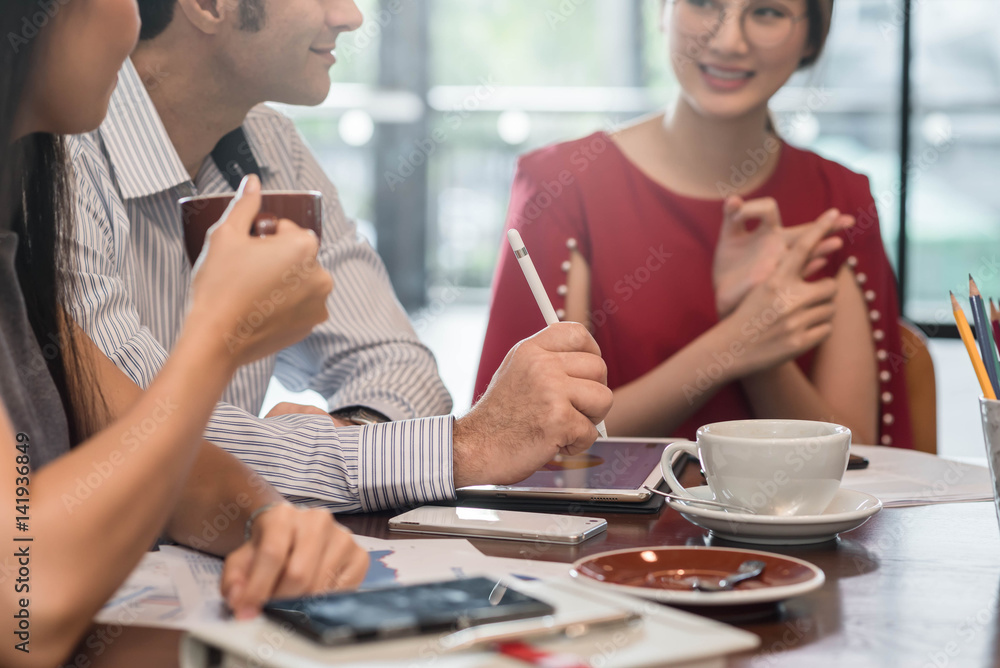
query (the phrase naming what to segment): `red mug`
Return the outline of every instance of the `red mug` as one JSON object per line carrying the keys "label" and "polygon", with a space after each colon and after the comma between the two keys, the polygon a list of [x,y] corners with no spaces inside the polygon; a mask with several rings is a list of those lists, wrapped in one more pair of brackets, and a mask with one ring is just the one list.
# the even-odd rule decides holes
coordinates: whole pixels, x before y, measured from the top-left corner
{"label": "red mug", "polygon": [[[251,235],[260,236],[262,232],[262,223],[269,221],[276,223],[278,219],[288,219],[305,229],[312,229],[320,238],[322,230],[322,193],[315,191],[267,191],[262,193],[262,206],[251,229]],[[186,197],[179,200],[183,225],[185,245],[189,260],[193,265],[200,254],[209,228],[219,221],[234,198],[233,194]]]}

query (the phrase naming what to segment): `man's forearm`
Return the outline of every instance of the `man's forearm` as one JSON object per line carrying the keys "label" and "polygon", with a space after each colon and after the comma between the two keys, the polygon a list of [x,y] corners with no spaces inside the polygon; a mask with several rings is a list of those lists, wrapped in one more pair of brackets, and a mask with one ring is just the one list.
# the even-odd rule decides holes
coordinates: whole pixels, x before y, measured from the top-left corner
{"label": "man's forearm", "polygon": [[244,542],[244,527],[252,512],[263,505],[282,501],[283,497],[261,477],[235,457],[204,440],[192,470],[186,481],[182,496],[167,526],[167,535],[179,543],[221,556],[227,554]]}

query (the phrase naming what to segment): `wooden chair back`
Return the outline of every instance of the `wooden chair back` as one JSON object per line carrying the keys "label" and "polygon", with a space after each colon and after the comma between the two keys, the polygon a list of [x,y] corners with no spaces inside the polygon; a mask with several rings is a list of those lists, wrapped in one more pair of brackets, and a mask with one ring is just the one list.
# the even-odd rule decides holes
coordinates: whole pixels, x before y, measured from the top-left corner
{"label": "wooden chair back", "polygon": [[937,454],[937,415],[935,374],[933,362],[927,346],[927,338],[921,330],[907,321],[899,319],[901,333],[903,354],[906,359],[905,370],[914,445],[916,450],[933,454]]}

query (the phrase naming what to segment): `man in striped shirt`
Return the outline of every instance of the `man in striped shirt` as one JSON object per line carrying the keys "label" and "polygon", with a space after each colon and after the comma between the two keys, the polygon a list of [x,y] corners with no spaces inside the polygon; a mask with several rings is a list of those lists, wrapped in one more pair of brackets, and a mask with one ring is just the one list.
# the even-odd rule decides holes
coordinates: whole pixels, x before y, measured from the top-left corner
{"label": "man in striped shirt", "polygon": [[[344,214],[336,191],[288,119],[262,103],[319,104],[329,91],[333,51],[338,34],[358,28],[362,18],[352,0],[243,0],[207,4],[198,0],[139,0],[144,26],[139,46],[121,71],[106,120],[96,132],[69,139],[77,180],[74,274],[78,293],[72,314],[108,356],[141,386],[147,386],[177,339],[184,315],[190,276],[177,200],[187,195],[232,193],[231,179],[210,155],[223,138],[231,139],[235,128],[242,143],[236,153],[254,157],[224,168],[259,170],[264,190],[317,190],[323,193],[324,218],[319,260],[337,282],[327,304],[330,318],[302,342],[269,359],[241,368],[216,410],[205,437],[241,458],[289,498],[338,510],[375,510],[453,498],[456,486],[511,483],[527,477],[558,452],[575,452],[590,446],[597,434],[593,426],[611,408],[604,367],[594,340],[578,325],[553,326],[514,348],[483,399],[461,420],[445,415],[452,406],[429,351],[421,345],[393,293],[382,262]],[[343,423],[324,413],[257,418],[272,375],[292,390],[313,389],[324,396]],[[393,421],[342,427],[360,408]]]}

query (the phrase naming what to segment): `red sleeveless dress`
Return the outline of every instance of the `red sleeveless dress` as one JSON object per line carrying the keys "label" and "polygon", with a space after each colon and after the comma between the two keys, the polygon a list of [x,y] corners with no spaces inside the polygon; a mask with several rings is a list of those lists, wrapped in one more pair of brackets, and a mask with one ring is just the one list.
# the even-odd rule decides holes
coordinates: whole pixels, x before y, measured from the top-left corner
{"label": "red sleeveless dress", "polygon": [[[660,186],[636,167],[603,131],[581,139],[544,148],[521,157],[514,182],[506,227],[519,230],[556,310],[564,307],[570,249],[577,248],[591,267],[591,317],[595,337],[608,367],[608,385],[613,389],[637,379],[668,359],[718,322],[711,275],[714,254],[721,227],[722,201],[683,197]],[[768,182],[745,198],[772,197],[778,202],[785,225],[812,221],[831,206],[857,217],[856,226],[841,233],[845,243],[816,277],[835,276],[845,262],[852,269],[867,304],[877,355],[880,389],[879,444],[913,448],[895,278],[883,246],[875,204],[866,178],[818,155],[783,144],[778,164]],[[478,399],[511,346],[545,326],[514,256],[504,238],[492,290],[489,321],[474,394]],[[740,383],[726,385],[672,434],[654,435],[693,438],[698,427],[712,422],[755,417]],[[810,351],[796,361],[808,375],[815,353]]]}

